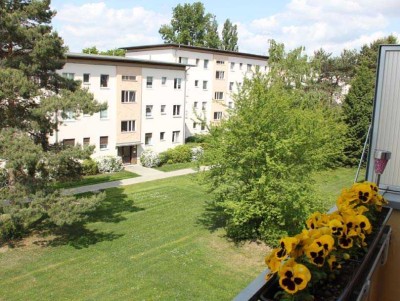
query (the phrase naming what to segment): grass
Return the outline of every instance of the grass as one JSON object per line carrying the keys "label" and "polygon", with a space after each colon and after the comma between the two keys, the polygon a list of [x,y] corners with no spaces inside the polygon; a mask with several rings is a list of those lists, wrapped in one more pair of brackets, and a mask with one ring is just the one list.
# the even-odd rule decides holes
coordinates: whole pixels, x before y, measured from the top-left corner
{"label": "grass", "polygon": [[113,173],[101,174],[89,176],[85,176],[80,180],[68,182],[59,182],[55,184],[56,189],[66,188],[70,188],[88,185],[90,185],[107,182],[116,181],[124,179],[137,177],[139,176],[138,174],[123,170],[123,171]]}
{"label": "grass", "polygon": [[316,186],[317,191],[322,197],[324,201],[324,206],[326,210],[327,210],[334,206],[337,198],[340,194],[343,188],[350,187],[353,183],[356,172],[356,169],[350,168],[338,168],[338,169],[319,172],[314,174],[314,178]]}
{"label": "grass", "polygon": [[154,168],[161,171],[168,172],[182,169],[191,168],[195,168],[196,166],[197,165],[193,162],[186,162],[184,163],[179,163],[169,164],[165,164],[159,167]]}
{"label": "grass", "polygon": [[[263,260],[266,252],[265,246],[254,243],[238,246],[226,240],[223,230],[209,231],[200,220],[204,212],[206,203],[209,198],[202,186],[193,181],[194,175],[189,175],[106,190],[107,198],[101,207],[92,215],[89,223],[58,236],[48,236],[34,235],[20,242],[21,246],[12,249],[0,248],[0,300],[216,300],[231,300],[265,268]],[[342,187],[351,185],[355,170],[339,169],[321,173],[315,175],[318,190],[333,202]]]}

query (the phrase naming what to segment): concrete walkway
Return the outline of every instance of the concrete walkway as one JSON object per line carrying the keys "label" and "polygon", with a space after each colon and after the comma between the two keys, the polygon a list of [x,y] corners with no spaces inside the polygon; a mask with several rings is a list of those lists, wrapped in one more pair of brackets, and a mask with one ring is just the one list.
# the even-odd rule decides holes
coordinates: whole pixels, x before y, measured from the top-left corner
{"label": "concrete walkway", "polygon": [[102,183],[91,185],[84,186],[68,189],[63,189],[62,194],[66,195],[70,195],[103,190],[106,189],[115,187],[124,186],[140,183],[151,181],[158,180],[166,178],[179,176],[196,173],[197,171],[191,168],[178,170],[169,172],[164,172],[150,168],[148,168],[138,165],[133,165],[129,166],[125,166],[125,170],[133,172],[140,175],[139,177],[132,178],[109,182]]}

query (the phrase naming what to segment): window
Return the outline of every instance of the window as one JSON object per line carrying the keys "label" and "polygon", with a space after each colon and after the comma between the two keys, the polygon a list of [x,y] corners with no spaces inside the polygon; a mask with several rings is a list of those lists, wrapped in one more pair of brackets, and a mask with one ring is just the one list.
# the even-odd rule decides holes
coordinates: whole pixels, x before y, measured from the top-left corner
{"label": "window", "polygon": [[149,76],[147,76],[146,81],[146,87],[148,88],[152,88],[153,82],[153,77]]}
{"label": "window", "polygon": [[251,64],[247,64],[247,71],[251,71],[252,65]]}
{"label": "window", "polygon": [[200,59],[196,58],[196,66],[198,66],[200,61]]}
{"label": "window", "polygon": [[160,141],[165,141],[165,132],[160,132]]}
{"label": "window", "polygon": [[233,71],[235,67],[235,63],[233,62],[231,62],[230,65],[230,70]]}
{"label": "window", "polygon": [[234,82],[230,82],[229,85],[229,91],[232,91],[233,89]]}
{"label": "window", "polygon": [[161,105],[161,114],[164,115],[166,114],[166,105]]}
{"label": "window", "polygon": [[198,102],[194,102],[193,108],[194,106],[195,110],[198,106]]}
{"label": "window", "polygon": [[108,148],[108,136],[101,136],[100,139],[100,150],[104,150]]}
{"label": "window", "polygon": [[152,117],[152,115],[153,105],[146,105],[146,117]]}
{"label": "window", "polygon": [[136,76],[132,75],[122,75],[122,81],[136,81]]}
{"label": "window", "polygon": [[74,73],[62,73],[62,75],[64,78],[74,80]]}
{"label": "window", "polygon": [[202,123],[201,126],[201,130],[204,131],[205,129],[205,123]]}
{"label": "window", "polygon": [[197,125],[197,123],[195,122],[193,122],[193,129],[196,129]]}
{"label": "window", "polygon": [[63,144],[64,146],[73,147],[75,144],[75,139],[63,139]]}
{"label": "window", "polygon": [[184,64],[188,64],[188,58],[186,57],[179,57],[179,63]]}
{"label": "window", "polygon": [[202,102],[202,110],[205,111],[206,110],[207,102]]}
{"label": "window", "polygon": [[90,143],[90,137],[85,137],[87,138],[83,138],[83,146],[88,146]]}
{"label": "window", "polygon": [[167,77],[162,77],[162,85],[165,86],[166,85]]}
{"label": "window", "polygon": [[206,68],[207,70],[208,66],[209,60],[207,59],[204,60],[204,66],[203,64],[205,70]]}
{"label": "window", "polygon": [[229,108],[233,108],[233,102],[228,102],[228,106]]}
{"label": "window", "polygon": [[86,73],[84,73],[83,76],[83,83],[87,83],[85,84],[89,83],[90,79],[90,74]]}
{"label": "window", "polygon": [[136,91],[134,91],[122,90],[121,95],[121,102],[124,103],[130,103],[135,102]]}
{"label": "window", "polygon": [[179,142],[180,131],[173,131],[172,134],[172,142],[174,143]]}
{"label": "window", "polygon": [[219,60],[218,61],[217,59],[216,64],[222,65],[225,64],[225,61]]}
{"label": "window", "polygon": [[174,89],[181,89],[181,78],[175,78],[174,81]]}
{"label": "window", "polygon": [[100,77],[100,87],[108,87],[109,75],[107,75],[101,74]]}
{"label": "window", "polygon": [[180,116],[180,110],[181,106],[179,105],[173,105],[173,116]]}
{"label": "window", "polygon": [[100,119],[107,119],[108,117],[108,109],[103,109],[105,110],[100,110]]}
{"label": "window", "polygon": [[242,69],[242,65],[244,64],[240,63],[239,68],[241,71]]}
{"label": "window", "polygon": [[214,120],[220,120],[222,117],[222,112],[214,112]]}
{"label": "window", "polygon": [[145,133],[145,145],[151,145],[152,143],[152,133]]}
{"label": "window", "polygon": [[218,100],[222,100],[224,96],[223,94],[225,93],[222,92],[215,92],[215,94],[214,99]]}
{"label": "window", "polygon": [[208,81],[203,81],[203,90],[207,90]]}
{"label": "window", "polygon": [[224,79],[224,71],[216,71],[216,79]]}
{"label": "window", "polygon": [[198,87],[199,83],[199,80],[195,80],[194,82],[194,86],[197,87]]}
{"label": "window", "polygon": [[134,132],[135,130],[135,120],[130,120],[126,121],[121,121],[121,132]]}

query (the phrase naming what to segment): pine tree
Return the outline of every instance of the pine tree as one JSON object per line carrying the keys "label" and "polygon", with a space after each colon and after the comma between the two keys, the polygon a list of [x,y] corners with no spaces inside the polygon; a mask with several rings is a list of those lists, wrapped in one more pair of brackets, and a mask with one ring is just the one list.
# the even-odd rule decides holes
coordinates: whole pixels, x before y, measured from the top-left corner
{"label": "pine tree", "polygon": [[80,88],[80,83],[63,78],[56,72],[64,66],[66,48],[57,33],[52,31],[51,22],[55,12],[50,9],[50,1],[9,0],[0,2],[0,159],[5,162],[5,168],[0,168],[0,232],[3,238],[19,235],[34,224],[45,220],[60,226],[83,220],[85,212],[96,207],[102,197],[83,198],[76,202],[74,198],[60,196],[52,187],[51,182],[60,178],[80,177],[80,168],[79,159],[88,158],[92,149],[70,148],[65,149],[60,145],[51,145],[48,139],[60,125],[59,116],[65,116],[65,111],[71,111],[78,115],[82,113],[92,114],[104,107],[95,101],[92,94]]}

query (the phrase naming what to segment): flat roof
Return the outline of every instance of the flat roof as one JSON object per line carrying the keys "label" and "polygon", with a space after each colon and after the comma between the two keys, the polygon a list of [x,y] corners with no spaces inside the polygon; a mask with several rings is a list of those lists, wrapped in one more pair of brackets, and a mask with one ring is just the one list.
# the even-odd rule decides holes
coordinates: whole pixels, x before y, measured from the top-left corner
{"label": "flat roof", "polygon": [[67,60],[70,59],[95,60],[98,61],[109,62],[113,62],[132,63],[148,65],[157,66],[167,66],[185,68],[188,66],[194,66],[194,65],[178,63],[159,61],[140,59],[119,56],[99,55],[95,54],[75,53],[70,52],[66,53]]}
{"label": "flat roof", "polygon": [[193,51],[205,52],[223,54],[232,56],[236,56],[249,57],[257,59],[267,60],[270,58],[267,56],[259,55],[255,54],[239,52],[203,47],[178,44],[170,43],[163,44],[157,44],[137,46],[123,47],[119,48],[129,51],[154,50],[159,49],[167,49],[172,48],[170,49],[178,48],[186,50]]}

